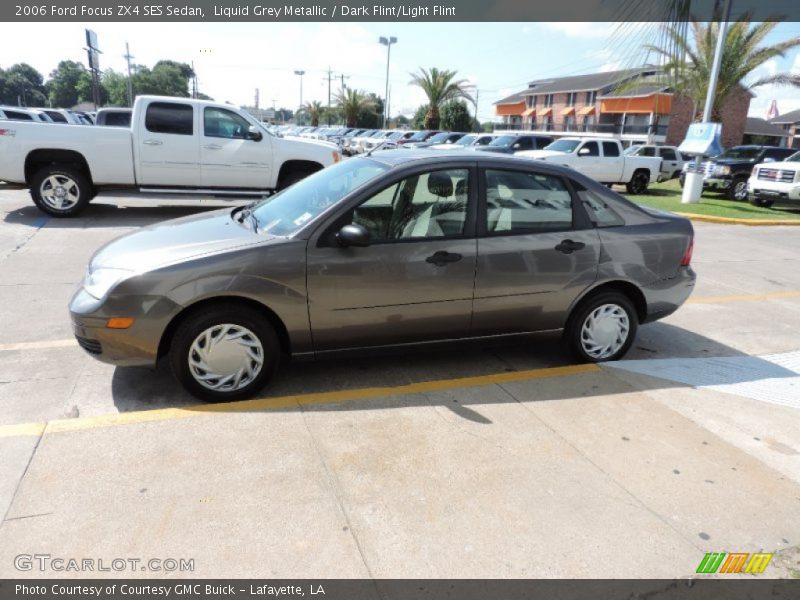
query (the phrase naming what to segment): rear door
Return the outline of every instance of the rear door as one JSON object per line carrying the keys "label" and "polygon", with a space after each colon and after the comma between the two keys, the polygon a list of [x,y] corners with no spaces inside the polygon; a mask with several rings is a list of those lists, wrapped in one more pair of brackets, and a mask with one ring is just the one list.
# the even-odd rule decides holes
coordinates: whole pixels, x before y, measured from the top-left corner
{"label": "rear door", "polygon": [[202,186],[210,188],[234,188],[265,189],[269,186],[271,168],[268,159],[270,155],[270,136],[262,136],[260,140],[250,139],[249,134],[250,123],[240,115],[230,110],[219,107],[203,107],[202,128],[200,148],[200,171]]}
{"label": "rear door", "polygon": [[620,146],[616,141],[603,141],[601,146],[603,159],[601,161],[603,177],[597,180],[606,183],[613,183],[623,181],[624,160]]}
{"label": "rear door", "polygon": [[659,154],[662,159],[661,172],[664,179],[669,179],[678,174],[682,166],[682,162],[679,162],[677,154],[674,148],[661,147],[659,150]]}
{"label": "rear door", "polygon": [[[470,191],[475,169],[460,167],[429,169],[407,175],[369,196],[326,228],[320,237],[309,242],[307,265],[309,312],[315,351],[409,343],[465,336],[469,335],[476,256],[476,242],[474,234],[474,193]],[[335,233],[346,223],[357,223],[370,232],[371,244],[366,247],[342,247],[335,242]]]}
{"label": "rear door", "polygon": [[200,187],[198,119],[193,105],[189,103],[165,101],[156,101],[148,104],[144,109],[144,113],[139,120],[135,134],[135,140],[138,160],[137,183],[146,186],[185,187]]}
{"label": "rear door", "polygon": [[488,168],[480,169],[480,182],[478,224],[478,254],[473,312],[473,335],[487,335],[548,330],[562,327],[567,309],[579,294],[596,279],[601,245],[597,232],[592,226],[565,178],[538,172],[527,168]]}

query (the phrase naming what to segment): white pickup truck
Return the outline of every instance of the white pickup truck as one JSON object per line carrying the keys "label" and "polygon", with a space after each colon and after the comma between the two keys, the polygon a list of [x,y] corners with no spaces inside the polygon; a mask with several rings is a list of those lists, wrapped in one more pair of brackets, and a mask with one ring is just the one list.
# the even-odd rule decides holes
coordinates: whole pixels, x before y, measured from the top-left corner
{"label": "white pickup truck", "polygon": [[0,123],[0,180],[19,187],[29,187],[35,205],[49,215],[60,217],[74,216],[84,209],[95,195],[104,191],[129,190],[154,193],[217,195],[264,195],[288,186],[308,175],[340,160],[341,154],[337,146],[326,142],[285,139],[271,134],[249,114],[230,105],[173,97],[139,96],[134,105],[130,128],[108,127],[76,127],[67,125],[14,122]]}
{"label": "white pickup truck", "polygon": [[572,168],[604,184],[625,184],[628,192],[632,194],[640,194],[645,193],[650,182],[659,179],[662,159],[658,157],[625,156],[619,140],[591,138],[564,137],[555,141],[542,150],[536,150],[517,152],[516,155],[555,163]]}
{"label": "white pickup truck", "polygon": [[757,164],[753,169],[748,182],[748,194],[750,203],[756,206],[771,207],[774,203],[800,205],[800,151],[779,162],[774,161]]}

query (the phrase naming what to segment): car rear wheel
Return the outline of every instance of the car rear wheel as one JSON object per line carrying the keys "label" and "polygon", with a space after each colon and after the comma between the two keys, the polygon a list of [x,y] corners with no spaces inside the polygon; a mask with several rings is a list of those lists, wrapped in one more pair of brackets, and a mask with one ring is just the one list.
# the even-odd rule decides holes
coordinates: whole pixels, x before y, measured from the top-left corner
{"label": "car rear wheel", "polygon": [[649,174],[645,171],[639,170],[634,173],[630,181],[626,185],[627,192],[634,195],[643,194],[647,191],[650,179]]}
{"label": "car rear wheel", "polygon": [[271,324],[255,310],[244,306],[221,306],[192,314],[181,323],[175,333],[169,356],[173,371],[186,390],[199,399],[211,402],[239,400],[248,398],[258,391],[272,378],[278,367],[280,358],[280,348],[277,336]]}
{"label": "car rear wheel", "polygon": [[574,355],[583,362],[599,362],[615,360],[623,356],[631,346],[635,338],[638,326],[638,317],[631,301],[623,294],[611,291],[599,293],[583,301],[577,308],[570,319],[565,332],[566,339]]}
{"label": "car rear wheel", "polygon": [[30,192],[35,205],[46,214],[56,217],[71,217],[80,213],[88,204],[92,197],[91,186],[87,178],[82,172],[75,168],[53,165],[41,169],[35,173],[31,180],[30,187]]}
{"label": "car rear wheel", "polygon": [[728,199],[738,201],[745,201],[748,199],[747,178],[741,177],[734,178],[734,180],[728,190]]}

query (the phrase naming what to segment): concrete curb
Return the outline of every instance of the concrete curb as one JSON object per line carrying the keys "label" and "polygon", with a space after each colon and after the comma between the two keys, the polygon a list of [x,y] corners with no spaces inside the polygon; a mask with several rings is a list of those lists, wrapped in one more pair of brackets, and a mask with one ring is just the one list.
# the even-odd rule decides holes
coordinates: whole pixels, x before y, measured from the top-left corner
{"label": "concrete curb", "polygon": [[688,218],[691,220],[705,222],[721,224],[756,226],[800,226],[800,219],[795,220],[777,219],[754,219],[730,218],[690,213],[676,212],[675,214]]}

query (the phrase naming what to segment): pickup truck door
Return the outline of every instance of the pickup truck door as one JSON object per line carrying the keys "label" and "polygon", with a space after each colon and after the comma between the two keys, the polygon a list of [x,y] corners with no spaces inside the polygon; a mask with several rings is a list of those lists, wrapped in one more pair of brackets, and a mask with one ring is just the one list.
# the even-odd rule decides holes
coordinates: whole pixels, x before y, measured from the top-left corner
{"label": "pickup truck door", "polygon": [[157,101],[148,103],[134,128],[134,144],[137,163],[137,184],[144,186],[187,187],[199,187],[199,137],[196,133],[197,129],[195,107],[189,103]]}
{"label": "pickup truck door", "polygon": [[614,183],[621,182],[629,178],[624,178],[624,173],[625,159],[622,155],[621,148],[618,142],[614,141],[603,141],[601,145],[602,149],[602,158],[600,162],[603,173],[603,177],[598,180],[604,183]]}
{"label": "pickup truck door", "polygon": [[678,158],[674,149],[670,148],[659,148],[659,154],[662,159],[661,168],[662,176],[666,179],[672,178],[675,174],[679,173],[683,164],[678,162]]}
{"label": "pickup truck door", "polygon": [[576,154],[577,158],[573,167],[584,175],[601,182],[606,182],[604,169],[600,152],[600,142],[592,140],[584,142],[582,146],[578,149]]}
{"label": "pickup truck door", "polygon": [[219,107],[203,107],[200,149],[200,174],[202,186],[206,188],[234,188],[267,189],[269,185],[271,167],[267,159],[271,156],[270,138],[257,130],[257,139],[252,137],[249,132],[251,123],[234,111]]}

